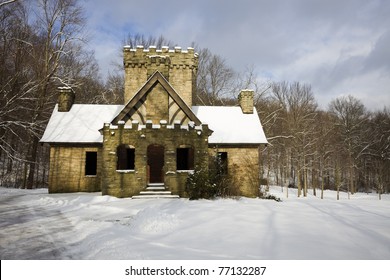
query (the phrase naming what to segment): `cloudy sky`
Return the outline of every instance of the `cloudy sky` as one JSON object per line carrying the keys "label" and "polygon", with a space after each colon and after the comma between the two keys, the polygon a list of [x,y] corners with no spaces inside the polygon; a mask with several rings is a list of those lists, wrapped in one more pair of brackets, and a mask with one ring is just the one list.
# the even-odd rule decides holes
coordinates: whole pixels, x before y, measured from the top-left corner
{"label": "cloudy sky", "polygon": [[118,60],[118,50],[127,34],[134,33],[157,36],[161,35],[186,49],[193,41],[203,48],[208,48],[215,54],[222,56],[230,67],[242,72],[247,66],[253,66],[260,81],[268,80],[277,81],[296,81],[311,84],[320,108],[327,108],[329,101],[340,96],[350,94],[360,99],[370,110],[381,109],[385,106],[390,107],[390,1],[386,0],[267,0],[241,0],[237,1],[207,0],[188,1],[180,0],[87,0],[84,4],[87,10],[88,26],[92,38],[90,44],[100,64],[103,76],[112,69],[111,61]]}

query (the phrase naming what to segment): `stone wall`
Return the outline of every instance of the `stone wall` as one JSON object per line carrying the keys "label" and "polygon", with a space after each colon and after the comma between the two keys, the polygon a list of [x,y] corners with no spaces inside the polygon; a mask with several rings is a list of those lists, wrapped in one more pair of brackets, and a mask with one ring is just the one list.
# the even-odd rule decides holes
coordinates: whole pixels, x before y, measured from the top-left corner
{"label": "stone wall", "polygon": [[58,111],[61,112],[66,112],[70,111],[70,110],[73,105],[75,98],[75,94],[71,87],[59,87],[58,90]]}
{"label": "stone wall", "polygon": [[[101,147],[83,146],[78,147],[51,145],[50,152],[50,162],[49,185],[49,193],[78,192],[96,192],[101,190],[100,185]],[[97,152],[97,173],[95,176],[89,175],[85,175],[86,152]]]}
{"label": "stone wall", "polygon": [[163,47],[160,51],[153,47],[149,47],[149,49],[140,46],[135,49],[124,47],[125,86],[125,104],[129,101],[148,79],[156,70],[160,71],[178,93],[190,108],[192,105],[192,93],[195,88],[195,81],[198,62],[198,55],[195,53],[193,47],[183,51],[179,46],[172,50],[167,47]]}
{"label": "stone wall", "polygon": [[233,179],[234,183],[238,189],[240,195],[248,197],[257,197],[259,194],[259,187],[260,183],[259,176],[259,146],[236,146],[226,146],[210,147],[209,152],[210,156],[215,156],[216,152],[227,152],[228,169],[228,173]]}
{"label": "stone wall", "polygon": [[169,120],[169,111],[168,107],[169,95],[160,84],[156,84],[152,90],[148,94],[145,104],[146,113],[143,117],[147,120],[150,120],[155,123],[157,123],[161,120]]}
{"label": "stone wall", "polygon": [[241,91],[238,97],[240,106],[244,114],[253,114],[254,98],[254,91],[252,90],[241,90]]}
{"label": "stone wall", "polygon": [[[102,176],[102,193],[119,197],[128,197],[139,194],[139,192],[145,189],[148,183],[148,160],[147,151],[149,145],[161,145],[164,149],[164,163],[163,172],[165,185],[172,193],[185,197],[185,179],[189,173],[177,171],[176,158],[177,148],[184,146],[194,148],[194,161],[195,165],[208,165],[208,137],[210,132],[206,124],[200,127],[182,126],[176,123],[174,126],[167,125],[167,121],[161,121],[158,125],[148,121],[146,126],[140,126],[135,120],[131,127],[125,126],[122,122],[115,126],[106,123],[103,129],[103,135]],[[117,147],[122,144],[130,145],[135,148],[135,166],[134,170],[116,170],[117,160]]]}

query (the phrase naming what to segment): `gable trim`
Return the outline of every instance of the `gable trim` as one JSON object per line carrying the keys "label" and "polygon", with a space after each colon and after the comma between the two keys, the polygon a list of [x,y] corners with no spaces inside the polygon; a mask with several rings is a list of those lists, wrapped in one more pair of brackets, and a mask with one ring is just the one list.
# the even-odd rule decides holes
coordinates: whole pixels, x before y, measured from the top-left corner
{"label": "gable trim", "polygon": [[168,94],[176,103],[179,107],[189,119],[195,123],[195,125],[201,125],[201,122],[193,112],[169,83],[165,78],[159,71],[155,71],[147,81],[138,91],[134,96],[125,106],[119,114],[113,119],[111,123],[115,125],[118,124],[118,121],[126,121],[130,118],[131,112],[134,108],[146,95],[152,87],[153,87],[158,83],[165,89]]}

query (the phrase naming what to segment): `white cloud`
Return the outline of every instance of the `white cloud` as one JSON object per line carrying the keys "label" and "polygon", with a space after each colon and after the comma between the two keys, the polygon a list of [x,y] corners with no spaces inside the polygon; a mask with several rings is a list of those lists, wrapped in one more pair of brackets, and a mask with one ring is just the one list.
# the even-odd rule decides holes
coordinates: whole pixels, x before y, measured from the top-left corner
{"label": "white cloud", "polygon": [[320,103],[324,108],[331,99],[346,93],[356,94],[370,109],[381,108],[385,105],[390,106],[389,82],[390,70],[389,62],[390,26],[390,1],[380,0],[352,0],[340,1],[336,0],[322,1],[306,0],[284,1],[280,0],[266,1],[251,0],[231,1],[203,0],[185,2],[176,0],[156,1],[132,1],[120,0],[113,2],[98,0],[87,0],[86,5],[88,12],[88,25],[96,34],[93,40],[97,58],[105,72],[111,55],[115,57],[123,39],[129,32],[155,36],[162,35],[186,48],[194,41],[202,47],[207,47],[214,53],[221,55],[235,69],[242,70],[249,65],[254,65],[260,74],[265,74],[260,79],[271,77],[282,80],[310,83]]}

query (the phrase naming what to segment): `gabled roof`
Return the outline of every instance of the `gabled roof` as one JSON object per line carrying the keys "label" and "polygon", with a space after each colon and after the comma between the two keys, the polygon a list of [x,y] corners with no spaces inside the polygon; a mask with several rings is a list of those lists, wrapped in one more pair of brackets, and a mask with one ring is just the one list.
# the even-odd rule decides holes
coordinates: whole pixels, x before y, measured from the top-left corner
{"label": "gabled roof", "polygon": [[137,108],[137,103],[141,101],[156,84],[158,83],[166,90],[169,95],[176,103],[180,107],[187,117],[197,125],[201,125],[201,122],[179,95],[175,90],[160,72],[156,70],[152,75],[146,82],[138,91],[130,101],[126,104],[121,112],[112,120],[112,124],[116,124],[120,121],[126,121],[130,119],[132,115],[136,112]]}
{"label": "gabled roof", "polygon": [[56,105],[54,109],[48,124],[40,142],[47,143],[102,143],[103,137],[99,131],[103,126],[104,123],[108,123],[123,109],[123,105],[96,105],[74,104],[69,112],[58,112],[58,105]]}
{"label": "gabled roof", "polygon": [[214,106],[193,106],[192,109],[197,116],[204,124],[208,124],[209,128],[213,130],[213,134],[209,138],[209,144],[264,144],[268,143],[263,130],[256,108],[254,108],[254,114],[244,114],[240,107]]}
{"label": "gabled roof", "polygon": [[190,109],[159,72],[155,72],[152,76],[146,83],[126,105],[90,105],[74,104],[69,112],[58,112],[58,105],[56,105],[45,131],[40,142],[49,143],[72,143],[76,144],[91,143],[102,143],[103,138],[99,131],[105,123],[112,123],[114,124],[120,120],[127,120],[130,116],[131,110],[148,92],[156,83],[160,83],[172,98],[195,125],[208,124],[209,128],[215,132],[209,137],[209,144],[216,144],[236,145],[241,144],[263,144],[268,143],[255,107],[253,114],[243,114],[240,107],[210,106],[194,106]]}
{"label": "gabled roof", "polygon": [[[58,105],[56,105],[45,131],[40,141],[43,143],[71,143],[75,144],[98,143],[102,143],[103,139],[99,131],[103,126],[104,123],[108,123],[124,109],[124,105],[92,105],[74,104],[69,112],[58,112]],[[204,124],[208,124],[209,128],[215,132],[209,137],[209,144],[230,144],[234,145],[241,144],[263,144],[267,142],[264,132],[255,108],[253,114],[243,114],[240,107],[210,106],[193,106],[192,109],[194,115]]]}

